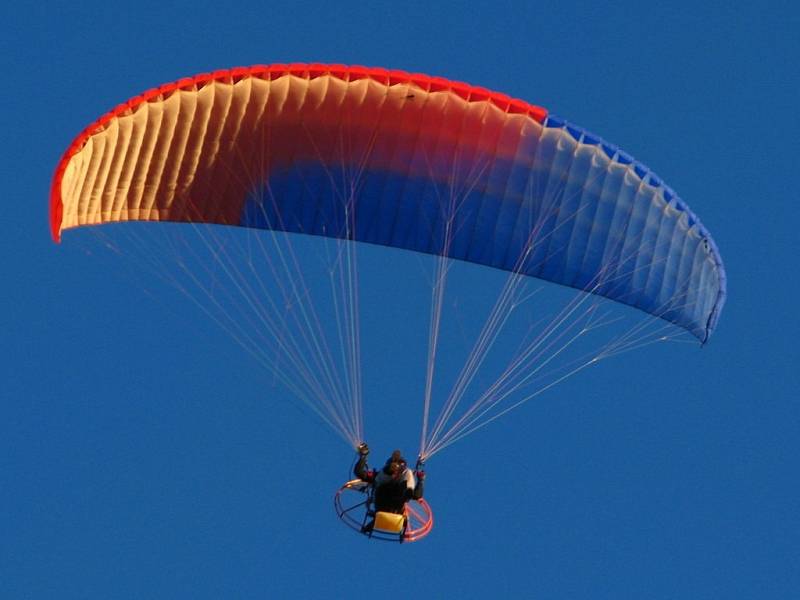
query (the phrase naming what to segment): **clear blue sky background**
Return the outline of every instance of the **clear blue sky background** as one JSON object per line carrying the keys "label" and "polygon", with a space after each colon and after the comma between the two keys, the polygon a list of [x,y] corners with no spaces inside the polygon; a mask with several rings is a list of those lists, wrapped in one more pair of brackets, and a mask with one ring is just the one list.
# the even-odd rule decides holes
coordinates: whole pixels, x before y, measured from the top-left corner
{"label": "clear blue sky background", "polygon": [[[314,2],[174,3],[68,2],[4,3],[0,11],[0,62],[4,76],[1,162],[4,235],[0,239],[3,390],[0,399],[0,598],[341,597],[384,593],[425,598],[502,596],[550,599],[787,598],[800,597],[799,431],[797,346],[798,250],[797,165],[800,17],[792,2],[719,3],[475,2],[456,4],[405,1],[355,4]],[[113,262],[87,258],[84,244],[50,242],[47,209],[51,172],[71,139],[102,112],[152,86],[196,73],[238,65],[316,60],[393,67],[465,80],[540,104],[619,145],[657,171],[692,207],[711,231],[727,264],[730,296],[717,333],[705,348],[681,345],[628,355],[565,384],[435,458],[429,466],[429,499],[437,515],[436,529],[424,542],[406,546],[371,543],[341,526],[332,511],[331,494],[345,477],[353,454],[337,438],[294,404],[226,337],[153,281],[147,292]],[[400,444],[411,455],[418,435],[420,373],[403,373],[397,343],[386,343],[384,360],[368,372],[367,426],[378,455]],[[387,421],[401,413],[409,421],[407,438],[386,440]],[[373,284],[393,298],[395,275],[376,273]],[[384,326],[413,319],[395,304]]]}

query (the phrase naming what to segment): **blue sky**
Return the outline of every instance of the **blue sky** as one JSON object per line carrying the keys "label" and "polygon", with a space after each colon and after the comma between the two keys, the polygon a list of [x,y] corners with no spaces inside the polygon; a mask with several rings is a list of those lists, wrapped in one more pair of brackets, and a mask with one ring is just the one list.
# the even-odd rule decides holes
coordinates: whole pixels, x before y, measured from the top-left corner
{"label": "blue sky", "polygon": [[[640,598],[790,598],[800,591],[798,465],[797,272],[796,139],[800,13],[787,1],[756,11],[751,4],[531,3],[341,3],[92,3],[54,3],[0,8],[4,93],[2,165],[6,227],[2,242],[3,381],[0,427],[0,596],[12,598],[331,597],[386,591],[427,597]],[[468,81],[541,105],[621,146],[660,174],[698,214],[718,243],[728,271],[729,297],[716,334],[705,347],[677,345],[628,354],[567,382],[437,456],[429,465],[428,497],[438,520],[431,536],[408,547],[368,542],[342,526],[332,512],[331,494],[346,477],[353,454],[333,434],[291,400],[239,348],[156,280],[137,278],[106,255],[90,253],[90,238],[50,242],[47,213],[50,178],[62,151],[83,127],[108,109],[145,89],[188,75],[238,65],[305,61],[336,62],[392,67]],[[419,371],[393,326],[426,323],[412,303],[423,288],[397,284],[420,274],[415,261],[402,278],[364,253],[375,301],[387,303],[374,325],[365,382],[368,439],[380,458],[398,445],[412,455],[419,431]],[[408,420],[401,439],[385,439],[397,421]]]}

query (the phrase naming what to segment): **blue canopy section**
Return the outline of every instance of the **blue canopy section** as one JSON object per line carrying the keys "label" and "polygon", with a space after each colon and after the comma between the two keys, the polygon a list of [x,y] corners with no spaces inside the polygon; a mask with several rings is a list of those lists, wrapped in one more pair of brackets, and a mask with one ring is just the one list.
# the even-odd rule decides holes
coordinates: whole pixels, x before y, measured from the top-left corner
{"label": "blue canopy section", "polygon": [[[515,155],[501,157],[474,151],[463,157],[432,157],[410,149],[408,172],[395,172],[369,161],[357,166],[316,162],[296,163],[281,172],[274,172],[250,194],[240,225],[341,238],[445,256],[532,276],[590,292],[640,309],[682,327],[705,343],[716,325],[726,296],[726,278],[720,255],[710,235],[684,203],[648,169],[612,145],[552,115],[531,135],[530,127],[514,141]],[[414,164],[425,161],[429,176],[412,175]]]}

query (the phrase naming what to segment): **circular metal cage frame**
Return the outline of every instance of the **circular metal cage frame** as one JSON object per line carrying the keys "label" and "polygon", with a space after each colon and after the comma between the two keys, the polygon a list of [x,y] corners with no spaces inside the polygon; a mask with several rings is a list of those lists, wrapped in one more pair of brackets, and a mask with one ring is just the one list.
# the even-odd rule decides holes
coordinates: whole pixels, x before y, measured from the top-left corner
{"label": "circular metal cage frame", "polygon": [[433,515],[429,504],[423,499],[416,500],[412,499],[406,502],[404,510],[405,523],[402,530],[399,534],[375,529],[367,529],[367,524],[375,515],[373,494],[375,490],[371,484],[360,479],[355,479],[345,483],[336,493],[334,497],[334,507],[339,518],[350,528],[372,539],[376,539],[403,543],[416,541],[426,536],[431,530],[433,526]]}

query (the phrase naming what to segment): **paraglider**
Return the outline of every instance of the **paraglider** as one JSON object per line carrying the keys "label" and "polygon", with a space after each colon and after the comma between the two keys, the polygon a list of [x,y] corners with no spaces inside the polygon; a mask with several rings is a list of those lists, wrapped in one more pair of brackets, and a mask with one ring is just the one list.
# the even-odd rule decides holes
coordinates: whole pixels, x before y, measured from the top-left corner
{"label": "paraglider", "polygon": [[347,482],[335,495],[335,506],[338,516],[349,526],[368,536],[378,539],[403,542],[417,541],[429,533],[433,524],[433,516],[430,507],[423,499],[426,474],[422,469],[423,461],[419,458],[413,473],[399,450],[395,450],[382,468],[376,471],[368,468],[367,461],[369,446],[362,442],[357,449],[359,457],[353,471],[357,479]]}
{"label": "paraglider", "polygon": [[[188,78],[153,89],[120,105],[86,128],[71,144],[58,164],[51,188],[50,229],[56,242],[66,230],[82,226],[131,221],[184,223],[202,243],[169,243],[169,252],[186,250],[177,260],[180,290],[199,289],[207,301],[203,310],[355,449],[364,440],[360,365],[357,242],[407,250],[435,257],[419,455],[422,461],[572,375],[608,357],[670,337],[664,327],[684,330],[704,344],[716,328],[726,296],[726,277],[719,251],[707,230],[679,197],[654,173],[615,146],[539,107],[478,87],[434,77],[384,69],[315,64],[239,67]],[[435,368],[447,276],[453,259],[508,272],[508,278],[438,414],[433,420]],[[577,295],[521,343],[494,382],[475,393],[470,387],[512,313],[524,304],[523,283],[533,278],[575,289]],[[321,318],[290,238],[303,233],[336,245],[330,253],[331,319]],[[337,514],[358,530],[370,534],[378,527],[377,513],[402,514],[374,508],[384,501],[364,464],[356,479],[345,484],[336,495]],[[430,531],[433,515],[421,495],[422,478],[406,469],[403,525],[395,524],[392,536],[411,542]],[[598,308],[604,299],[640,310],[644,321],[592,349],[555,363],[610,322]],[[236,226],[247,239],[221,242],[219,225]],[[361,518],[343,500],[350,492],[365,495]],[[277,367],[264,348],[271,345],[291,368]],[[148,261],[167,253],[148,248]],[[244,260],[233,258],[235,248],[244,248]]]}

